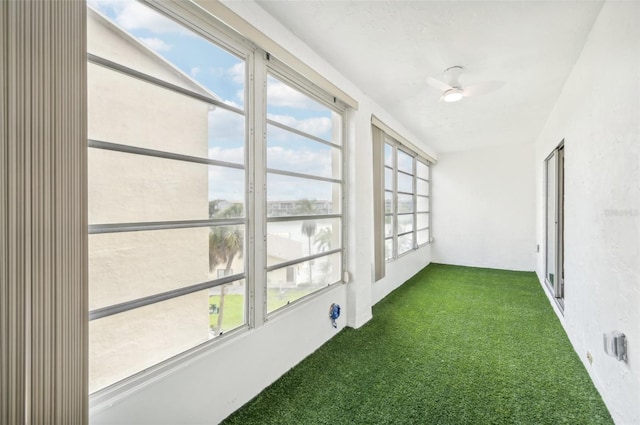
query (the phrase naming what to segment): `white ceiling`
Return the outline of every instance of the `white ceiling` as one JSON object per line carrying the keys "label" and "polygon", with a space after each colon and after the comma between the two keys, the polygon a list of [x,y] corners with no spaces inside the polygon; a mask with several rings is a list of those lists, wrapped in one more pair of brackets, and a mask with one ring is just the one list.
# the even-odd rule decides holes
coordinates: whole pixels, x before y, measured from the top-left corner
{"label": "white ceiling", "polygon": [[[357,85],[372,99],[384,108],[418,138],[414,143],[427,145],[438,152],[450,152],[511,143],[532,143],[540,132],[584,43],[602,5],[601,1],[352,1],[319,0],[305,1],[257,0],[258,4]],[[454,64],[465,67],[460,80],[463,86],[490,82],[501,87],[483,95],[467,97],[456,103],[439,102],[440,93],[426,84],[428,76],[444,80],[443,71]]]}

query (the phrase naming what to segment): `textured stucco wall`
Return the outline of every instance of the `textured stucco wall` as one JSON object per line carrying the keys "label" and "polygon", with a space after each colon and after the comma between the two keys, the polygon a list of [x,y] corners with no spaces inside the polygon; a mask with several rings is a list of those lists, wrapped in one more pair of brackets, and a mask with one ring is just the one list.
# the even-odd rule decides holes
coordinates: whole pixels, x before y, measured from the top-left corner
{"label": "textured stucco wall", "polygon": [[[543,248],[537,259],[537,273],[542,281],[544,274],[544,159],[561,140],[565,140],[565,297],[564,316],[559,314],[571,341],[618,424],[640,424],[640,281],[640,2],[606,2],[603,7],[578,60],[536,145],[537,223],[537,239]],[[628,336],[629,358],[626,364],[606,355],[603,349],[602,334],[615,329],[623,332]],[[588,351],[593,356],[592,364],[587,359]]]}

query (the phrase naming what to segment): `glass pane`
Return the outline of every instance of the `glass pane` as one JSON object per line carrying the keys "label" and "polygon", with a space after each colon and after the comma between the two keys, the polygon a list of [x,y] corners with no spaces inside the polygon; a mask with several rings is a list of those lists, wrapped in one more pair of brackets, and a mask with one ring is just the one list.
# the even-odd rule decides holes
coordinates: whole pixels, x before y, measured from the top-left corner
{"label": "glass pane", "polygon": [[208,267],[210,280],[230,275],[244,272],[244,252],[246,247],[244,226],[212,226],[209,231],[208,252],[209,256]]}
{"label": "glass pane", "polygon": [[219,107],[211,107],[208,116],[208,158],[238,164],[245,164],[245,117],[235,112],[229,111]]}
{"label": "glass pane", "polygon": [[386,216],[385,217],[385,237],[389,237],[393,236],[393,216],[389,215],[388,215]]}
{"label": "glass pane", "polygon": [[408,213],[413,212],[413,195],[402,194],[398,194],[398,213]]}
{"label": "glass pane", "polygon": [[402,151],[402,150],[398,149],[397,152],[398,163],[397,167],[399,171],[402,171],[407,173],[413,175],[413,157]]}
{"label": "glass pane", "polygon": [[[217,46],[194,32],[141,3],[131,0],[90,2],[87,26],[88,53],[119,63],[136,70],[197,93],[219,99],[225,103],[243,108],[245,93],[245,64],[242,59]],[[148,102],[150,100],[139,96],[133,91],[119,92],[126,93]],[[139,44],[129,41],[130,37],[134,38]],[[106,18],[100,19],[96,10]]]}
{"label": "glass pane", "polygon": [[341,247],[341,219],[302,220],[271,222],[267,224],[267,266],[270,266],[320,253]]}
{"label": "glass pane", "polygon": [[428,212],[429,210],[429,198],[427,197],[418,196],[416,197],[417,203],[417,211],[420,212]]}
{"label": "glass pane", "polygon": [[414,230],[414,227],[413,214],[406,214],[404,215],[399,215],[397,216],[398,226],[398,234],[409,232]]}
{"label": "glass pane", "polygon": [[393,170],[389,168],[385,168],[384,173],[385,171],[385,180],[384,184],[385,190],[393,191],[394,190],[393,185],[394,185],[393,178],[393,174],[394,176]]}
{"label": "glass pane", "polygon": [[267,125],[267,168],[313,175],[330,178],[341,179],[341,154],[340,150],[271,125]]}
{"label": "glass pane", "polygon": [[267,213],[268,217],[281,216],[327,214],[340,213],[341,207],[341,184],[315,180],[267,173]]}
{"label": "glass pane", "polygon": [[210,105],[201,101],[100,66],[88,64],[88,134],[91,139],[205,158],[210,158],[244,165],[245,125],[245,117],[241,114]]}
{"label": "glass pane", "polygon": [[238,202],[232,202],[225,200],[217,199],[209,202],[209,218],[239,218],[244,217],[245,212],[242,203]]}
{"label": "glass pane", "polygon": [[[88,64],[87,70],[88,86],[88,135],[90,139],[207,158],[209,104],[164,88],[94,64]],[[244,117],[239,117],[244,122]]]}
{"label": "glass pane", "polygon": [[245,175],[244,170],[218,166],[209,166],[209,189],[208,193],[209,201],[209,216],[226,218],[239,217],[244,217]]}
{"label": "glass pane", "polygon": [[88,149],[88,199],[89,223],[116,223],[197,219],[207,218],[208,190],[207,165],[97,149]]}
{"label": "glass pane", "polygon": [[210,280],[208,237],[209,228],[195,228],[115,233],[93,234],[88,236],[89,286],[89,309],[92,310],[192,285]]}
{"label": "glass pane", "polygon": [[390,145],[385,143],[384,148],[384,164],[389,167],[393,167],[393,147]]}
{"label": "glass pane", "polygon": [[[245,164],[245,60],[221,48],[142,3],[124,0],[120,1],[90,1],[87,22],[88,52],[207,98],[213,98],[238,112],[96,65],[88,64],[88,134],[91,139],[164,152]],[[92,148],[88,152],[88,172],[89,220],[91,224],[172,221],[244,216],[245,170]],[[244,272],[245,225],[96,234],[89,235],[89,265],[90,309],[96,309],[216,279],[225,275]],[[226,297],[218,287],[216,308],[212,307],[210,290],[204,290],[91,321],[89,334],[90,370],[90,387],[93,392],[204,342],[219,333],[245,323],[245,285],[243,281],[228,285]],[[240,306],[235,315],[230,313],[236,298]]]}
{"label": "glass pane", "polygon": [[209,298],[208,302],[209,314],[209,325],[211,336],[216,336],[241,326],[246,323],[246,316],[245,312],[246,308],[246,287],[245,280],[240,280],[234,282],[209,289]]}
{"label": "glass pane", "polygon": [[[216,332],[212,327],[212,323],[217,324],[217,315],[212,317],[211,297],[217,289],[207,289],[197,292],[94,320],[89,322],[89,393],[94,392],[207,341],[215,336]],[[245,300],[246,288],[243,280],[227,286],[223,308],[218,291],[217,311],[223,310],[223,332],[246,323]]]}
{"label": "glass pane", "polygon": [[393,212],[394,211],[393,198],[393,193],[388,191],[385,191],[385,213],[388,214]]}
{"label": "glass pane", "polygon": [[429,180],[429,166],[421,161],[417,161],[417,177],[418,177],[425,180]]}
{"label": "glass pane", "polygon": [[427,244],[425,243],[429,242],[429,229],[424,229],[426,230],[421,230],[417,232],[417,241],[419,245]]}
{"label": "glass pane", "polygon": [[419,179],[417,179],[417,194],[425,196],[429,196],[429,183],[430,182]]}
{"label": "glass pane", "polygon": [[399,237],[398,238],[398,255],[400,255],[413,249],[413,233],[408,233],[410,234],[403,235]]}
{"label": "glass pane", "polygon": [[413,176],[401,173],[397,173],[398,183],[397,191],[402,192],[413,193]]}
{"label": "glass pane", "polygon": [[391,239],[385,239],[385,260],[389,260],[394,258],[393,250],[393,240]]}
{"label": "glass pane", "polygon": [[126,153],[99,149],[88,149],[88,207],[90,224],[125,223],[206,219],[211,216],[210,210],[220,211],[233,206],[240,217],[244,208],[245,176],[244,170]]}
{"label": "glass pane", "polygon": [[423,229],[427,227],[429,227],[429,214],[427,213],[421,213],[416,215],[417,221],[416,228],[419,229]]}
{"label": "glass pane", "polygon": [[173,290],[208,281],[224,276],[244,272],[244,226],[194,228],[96,234],[89,235],[89,309],[93,310]]}
{"label": "glass pane", "polygon": [[267,79],[267,118],[308,134],[340,145],[341,116],[315,100],[270,75]]}
{"label": "glass pane", "polygon": [[557,200],[556,189],[557,185],[556,180],[557,158],[555,154],[547,160],[546,167],[547,178],[546,197],[547,210],[546,214],[546,274],[547,282],[554,288],[556,277],[556,217],[557,213],[556,198]]}
{"label": "glass pane", "polygon": [[324,256],[290,266],[274,270],[267,273],[267,310],[269,313],[307,295],[312,293],[329,285],[340,281],[342,260],[340,252],[330,255]]}

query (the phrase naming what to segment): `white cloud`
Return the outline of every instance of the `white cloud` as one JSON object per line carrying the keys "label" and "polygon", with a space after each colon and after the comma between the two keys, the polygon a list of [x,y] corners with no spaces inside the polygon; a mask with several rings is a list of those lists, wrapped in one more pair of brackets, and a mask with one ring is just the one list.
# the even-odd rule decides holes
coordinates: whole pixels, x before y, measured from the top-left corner
{"label": "white cloud", "polygon": [[242,108],[241,104],[244,104],[244,71],[245,73],[244,62],[240,62],[228,68],[220,67],[212,67],[207,70],[210,76],[218,80],[224,81],[226,86],[232,87],[230,83],[242,85],[241,87],[236,93],[236,101],[228,100],[224,102],[233,106]]}
{"label": "white cloud", "polygon": [[146,38],[141,36],[140,40],[141,42],[156,52],[167,51],[171,50],[172,46],[159,38],[151,37]]}
{"label": "white cloud", "polygon": [[267,153],[268,167],[271,168],[319,176],[328,177],[332,177],[332,158],[326,151],[316,152],[308,150],[297,150],[287,149],[279,146],[267,147]]}
{"label": "white cloud", "polygon": [[227,74],[231,77],[231,81],[236,84],[241,85],[241,87],[236,93],[236,97],[239,102],[244,103],[244,99],[245,73],[245,62],[240,62],[235,64],[227,70]]}
{"label": "white cloud", "polygon": [[235,83],[244,85],[245,81],[245,62],[238,62],[232,66],[226,71],[229,76],[230,74],[231,80]]}
{"label": "white cloud", "polygon": [[245,92],[244,91],[244,87],[236,92],[236,98],[243,103],[244,103],[244,96]]}
{"label": "white cloud", "polygon": [[302,184],[300,179],[279,175],[270,174],[268,177],[267,192],[267,196],[268,200],[298,200],[302,199],[321,200],[332,200],[332,184],[318,181],[308,180]]}
{"label": "white cloud", "polygon": [[188,30],[175,22],[146,6],[137,2],[130,1],[125,3],[125,6],[117,16],[116,21],[124,28],[128,30],[145,29],[155,33],[180,33],[191,34]]}
{"label": "white cloud", "polygon": [[296,128],[307,133],[318,136],[323,136],[328,139],[330,139],[332,124],[331,119],[326,117],[321,117],[317,118],[311,118],[298,121]]}
{"label": "white cloud", "polygon": [[209,112],[208,121],[208,132],[209,136],[212,140],[214,146],[218,146],[226,148],[243,146],[245,137],[245,121],[244,116],[226,110],[222,108],[217,108]]}
{"label": "white cloud", "polygon": [[[332,176],[332,157],[325,152],[302,151],[277,146],[267,148],[268,167],[283,170],[328,177]],[[275,200],[308,199],[330,200],[333,185],[329,183],[279,175],[269,174],[268,197]],[[244,194],[244,170],[234,169],[223,167],[209,167],[209,193],[210,199],[223,199],[234,202],[242,201]],[[223,147],[217,146],[209,149],[209,157],[217,160],[239,164],[244,164],[245,150],[243,146],[235,147]]]}
{"label": "white cloud", "polygon": [[148,30],[156,34],[169,33],[194,34],[179,24],[137,1],[129,0],[88,0],[88,4],[93,7],[110,16],[115,15],[115,20],[120,26],[129,31],[141,29]]}
{"label": "white cloud", "polygon": [[292,116],[287,115],[267,114],[267,117],[272,120],[312,135],[330,140],[332,125],[332,120],[327,117],[316,117],[299,120]]}
{"label": "white cloud", "polygon": [[283,83],[270,77],[267,82],[268,104],[274,106],[282,106],[312,110],[325,110],[326,108],[314,100],[298,91]]}
{"label": "white cloud", "polygon": [[196,78],[197,76],[201,71],[202,70],[198,67],[193,67],[190,69],[190,73],[191,77]]}
{"label": "white cloud", "polygon": [[223,98],[222,102],[225,104],[239,109],[243,109],[243,105],[231,100],[224,100]]}
{"label": "white cloud", "polygon": [[244,170],[215,166],[211,166],[208,173],[209,181],[209,200],[221,199],[233,202],[243,202],[245,195]]}
{"label": "white cloud", "polygon": [[232,163],[243,164],[244,162],[244,148],[242,147],[230,148],[214,147],[209,149],[209,158],[213,159]]}
{"label": "white cloud", "polygon": [[121,0],[87,0],[87,4],[92,7],[99,10],[103,10],[113,8],[113,9],[122,8],[124,5],[125,1]]}

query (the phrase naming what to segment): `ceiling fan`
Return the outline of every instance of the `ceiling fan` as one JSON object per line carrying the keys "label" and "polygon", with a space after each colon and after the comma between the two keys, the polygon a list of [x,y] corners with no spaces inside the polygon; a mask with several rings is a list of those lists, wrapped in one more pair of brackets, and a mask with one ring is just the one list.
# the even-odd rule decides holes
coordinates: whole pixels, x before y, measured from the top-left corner
{"label": "ceiling fan", "polygon": [[463,70],[463,66],[453,66],[448,68],[444,71],[444,75],[448,81],[448,84],[434,78],[430,77],[427,78],[427,83],[432,87],[442,92],[440,99],[446,102],[455,102],[460,100],[464,97],[480,95],[497,89],[504,84],[503,83],[497,82],[490,82],[462,87],[459,81],[459,78]]}

